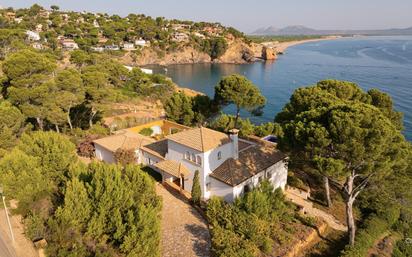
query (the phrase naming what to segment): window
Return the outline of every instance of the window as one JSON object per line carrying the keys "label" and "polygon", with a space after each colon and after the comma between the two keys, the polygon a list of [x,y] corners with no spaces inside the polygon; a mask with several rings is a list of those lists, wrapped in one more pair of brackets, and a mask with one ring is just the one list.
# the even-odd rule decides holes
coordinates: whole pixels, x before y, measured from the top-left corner
{"label": "window", "polygon": [[222,158],[222,154],[220,150],[217,155],[218,160],[220,160]]}
{"label": "window", "polygon": [[260,176],[258,179],[258,183],[261,183],[263,180],[264,176]]}
{"label": "window", "polygon": [[243,189],[243,192],[244,194],[250,192],[251,190],[251,186],[248,184],[246,184]]}
{"label": "window", "polygon": [[196,157],[194,153],[192,153],[191,157],[191,161],[194,162],[196,162]]}
{"label": "window", "polygon": [[185,154],[185,159],[190,160],[190,153],[187,151]]}
{"label": "window", "polygon": [[196,162],[198,165],[202,165],[202,160],[200,156],[197,156],[196,158]]}

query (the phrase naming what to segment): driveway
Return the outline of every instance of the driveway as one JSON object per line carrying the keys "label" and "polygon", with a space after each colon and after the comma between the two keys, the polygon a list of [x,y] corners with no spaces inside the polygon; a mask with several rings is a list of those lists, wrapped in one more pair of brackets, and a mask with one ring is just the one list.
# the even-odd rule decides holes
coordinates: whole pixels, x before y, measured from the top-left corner
{"label": "driveway", "polygon": [[161,251],[163,257],[191,257],[202,256],[206,257],[210,256],[210,234],[206,222],[192,206],[182,197],[176,192],[169,191],[161,185],[157,185],[156,188],[157,193],[163,198],[163,202],[161,228]]}

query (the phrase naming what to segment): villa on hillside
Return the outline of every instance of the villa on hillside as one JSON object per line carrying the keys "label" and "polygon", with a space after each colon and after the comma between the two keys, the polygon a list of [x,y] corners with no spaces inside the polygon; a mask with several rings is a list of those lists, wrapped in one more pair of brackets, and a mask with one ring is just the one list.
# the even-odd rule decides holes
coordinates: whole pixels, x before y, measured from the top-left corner
{"label": "villa on hillside", "polygon": [[[198,128],[191,128],[172,122],[161,120],[136,127],[119,131],[114,135],[99,139],[94,141],[96,158],[109,163],[115,163],[114,154],[118,148],[134,150],[138,164],[147,165],[162,175],[162,182],[174,183],[184,190],[190,192],[192,188],[194,173],[199,170],[202,198],[206,200],[213,196],[223,197],[226,201],[231,202],[237,197],[250,190],[265,179],[269,180],[275,188],[285,188],[287,177],[287,157],[277,149],[275,144],[261,139],[247,140],[238,137],[238,130],[234,129],[228,134],[202,127]],[[153,132],[151,137],[144,136],[138,133],[144,128],[150,128]]]}

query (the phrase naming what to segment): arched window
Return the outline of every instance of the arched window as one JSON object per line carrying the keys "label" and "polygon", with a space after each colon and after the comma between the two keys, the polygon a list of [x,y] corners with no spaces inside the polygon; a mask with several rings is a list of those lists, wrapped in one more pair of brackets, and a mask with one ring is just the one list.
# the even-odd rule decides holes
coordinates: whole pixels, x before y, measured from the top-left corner
{"label": "arched window", "polygon": [[202,161],[201,156],[197,156],[196,158],[196,162],[198,165],[202,165]]}
{"label": "arched window", "polygon": [[220,150],[217,155],[218,160],[220,160],[222,158],[222,154]]}
{"label": "arched window", "polygon": [[190,153],[187,151],[185,154],[185,159],[190,160]]}
{"label": "arched window", "polygon": [[192,153],[191,157],[191,161],[194,162],[196,162],[196,157],[194,153]]}

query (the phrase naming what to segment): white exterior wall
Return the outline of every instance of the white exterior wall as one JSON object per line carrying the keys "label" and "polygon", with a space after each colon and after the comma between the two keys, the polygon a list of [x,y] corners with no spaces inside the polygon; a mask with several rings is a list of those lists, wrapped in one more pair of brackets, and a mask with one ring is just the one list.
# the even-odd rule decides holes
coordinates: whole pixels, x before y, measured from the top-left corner
{"label": "white exterior wall", "polygon": [[142,164],[150,166],[152,166],[157,163],[164,160],[158,157],[153,155],[146,152],[141,151],[142,160]]}
{"label": "white exterior wall", "polygon": [[[211,150],[205,153],[204,154],[204,167],[203,180],[206,182],[203,184],[201,184],[202,190],[202,192],[206,192],[202,195],[205,199],[209,199],[212,195],[210,194],[212,190],[208,191],[206,187],[207,182],[208,183],[212,183],[210,179],[209,175],[225,161],[229,158],[233,158],[233,145],[232,143],[228,143],[217,148]],[[218,157],[218,153],[221,152],[221,158],[219,161]],[[216,187],[220,188],[220,186],[219,185]],[[220,193],[220,189],[218,190]]]}
{"label": "white exterior wall", "polygon": [[235,198],[239,197],[244,193],[244,189],[246,185],[250,185],[250,189],[259,185],[259,177],[262,180],[266,178],[271,182],[275,189],[280,188],[284,191],[287,181],[287,161],[280,161],[267,169],[259,173],[238,185],[234,187],[228,185],[213,178],[210,178],[211,185],[210,189],[207,193],[208,197],[215,196],[222,197],[228,202],[233,202]]}
{"label": "white exterior wall", "polygon": [[234,199],[240,196],[244,193],[244,189],[246,185],[249,185],[250,188],[248,189],[252,190],[255,187],[259,185],[259,178],[264,179],[265,173],[263,170],[262,172],[261,172],[250,178],[238,185],[233,188],[233,199]]}
{"label": "white exterior wall", "polygon": [[103,161],[107,163],[115,163],[114,156],[114,154],[110,151],[97,144],[95,144],[95,150],[96,158],[99,160]]}
{"label": "white exterior wall", "polygon": [[276,188],[280,187],[283,191],[284,190],[287,183],[288,168],[287,167],[287,161],[284,160],[277,163],[270,167],[266,170],[266,177],[273,185]]}
{"label": "white exterior wall", "polygon": [[[204,193],[204,187],[201,185],[205,185],[204,175],[204,167],[205,161],[204,154],[198,151],[188,147],[186,147],[175,142],[168,140],[168,153],[166,159],[175,161],[180,162],[186,167],[190,170],[190,174],[188,178],[185,178],[184,185],[184,190],[191,192],[193,181],[194,174],[196,170],[199,170],[200,182],[202,190],[202,197]],[[197,156],[200,156],[202,160],[202,164],[200,165],[187,160],[184,157],[187,150],[189,153],[193,153]]]}
{"label": "white exterior wall", "polygon": [[207,199],[208,199],[213,196],[216,196],[224,198],[225,201],[229,202],[233,202],[234,200],[233,196],[234,196],[233,192],[234,188],[220,181],[210,177],[209,179],[211,184],[210,189],[207,193]]}

